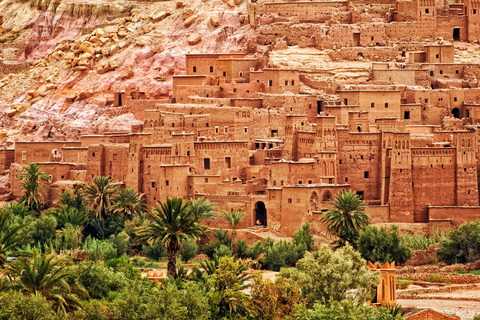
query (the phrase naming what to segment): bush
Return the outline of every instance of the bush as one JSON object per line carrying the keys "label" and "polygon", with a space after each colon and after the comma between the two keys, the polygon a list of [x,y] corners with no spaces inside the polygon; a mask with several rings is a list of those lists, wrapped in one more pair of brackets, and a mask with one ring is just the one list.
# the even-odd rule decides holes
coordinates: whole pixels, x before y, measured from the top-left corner
{"label": "bush", "polygon": [[86,251],[87,258],[94,261],[101,260],[106,261],[117,257],[118,255],[116,248],[114,246],[113,242],[106,240],[99,240],[94,238],[88,237],[85,241],[82,248]]}
{"label": "bush", "polygon": [[226,257],[230,257],[233,255],[233,251],[232,248],[226,245],[222,244],[215,249],[214,257],[217,258]]}
{"label": "bush", "polygon": [[186,263],[187,262],[197,256],[198,252],[198,246],[195,239],[190,237],[186,239],[188,240],[183,241],[182,245],[182,249],[180,252],[181,257],[182,261]]}
{"label": "bush", "polygon": [[206,255],[211,259],[215,258],[214,257],[215,251],[219,246],[223,245],[223,243],[219,241],[214,241],[216,242],[209,243],[202,245],[201,250],[202,253]]}
{"label": "bush", "polygon": [[472,262],[480,258],[480,220],[477,219],[475,222],[465,223],[460,226],[458,230],[451,229],[448,237],[440,242],[440,248],[436,250],[440,260],[450,264]]}
{"label": "bush", "polygon": [[297,268],[282,269],[279,275],[292,283],[297,282],[300,289],[309,306],[313,306],[316,301],[323,301],[327,302],[331,300],[340,301],[347,299],[363,304],[366,300],[371,299],[378,283],[379,276],[368,269],[365,261],[358,252],[348,245],[334,252],[333,253],[329,247],[324,245],[316,252],[307,252],[304,258],[297,262]]}
{"label": "bush", "polygon": [[73,250],[78,248],[81,244],[82,239],[81,228],[75,227],[71,224],[67,224],[61,231],[57,238],[55,242],[55,248],[57,252],[64,250]]}
{"label": "bush", "polygon": [[265,252],[265,248],[262,243],[261,241],[257,241],[254,245],[250,247],[247,253],[247,257],[248,257],[255,260],[258,259],[259,255]]}
{"label": "bush", "polygon": [[126,232],[123,231],[115,235],[111,235],[109,239],[115,249],[116,249],[117,253],[117,257],[121,256],[127,253],[130,247],[129,242],[130,238]]}
{"label": "bush", "polygon": [[167,253],[163,241],[159,239],[156,239],[152,244],[152,245],[148,244],[142,246],[142,253],[148,258],[157,261],[161,259],[159,258],[165,257]]}
{"label": "bush", "polygon": [[112,268],[108,268],[101,262],[86,262],[78,264],[77,274],[79,282],[82,284],[89,293],[91,298],[96,299],[103,299],[107,297],[110,292],[122,289],[127,283],[127,279],[123,273],[119,272],[114,272]]}
{"label": "bush", "polygon": [[426,278],[427,282],[440,283],[449,283],[448,279],[439,275],[437,275],[433,274],[435,275],[430,275],[427,279]]}
{"label": "bush", "polygon": [[33,221],[28,227],[28,237],[34,241],[37,244],[43,245],[48,243],[52,243],[55,238],[56,234],[57,220],[51,215],[43,214],[40,218]]}
{"label": "bush", "polygon": [[107,302],[92,299],[83,305],[82,310],[75,311],[74,319],[83,320],[107,320],[110,318],[108,317],[109,313],[108,310],[109,306]]}
{"label": "bush", "polygon": [[368,226],[361,231],[358,242],[358,250],[364,259],[373,263],[378,262],[382,264],[387,261],[390,262],[394,261],[399,264],[404,264],[412,255],[412,250],[402,241],[402,237],[400,236],[398,227],[396,225],[392,225],[388,231],[384,226],[378,229],[374,226]]}
{"label": "bush", "polygon": [[24,295],[20,292],[16,291],[10,291],[8,292],[3,292],[0,296],[0,320],[8,320],[12,319],[25,320],[53,320],[55,315],[52,308],[52,304],[46,300],[46,298],[41,295]]}
{"label": "bush", "polygon": [[295,231],[293,235],[293,242],[299,245],[303,244],[306,246],[306,250],[311,251],[313,250],[313,246],[314,242],[313,237],[310,232],[310,226],[308,221],[302,225],[302,227]]}
{"label": "bush", "polygon": [[264,268],[270,270],[275,271],[279,271],[281,267],[290,266],[294,266],[298,260],[302,258],[307,250],[306,249],[306,244],[304,243],[298,244],[294,242],[290,242],[282,240],[278,242],[267,248],[266,252],[266,256],[263,262],[264,264]]}
{"label": "bush", "polygon": [[237,243],[237,253],[239,258],[244,258],[247,256],[248,246],[246,241],[244,240],[239,240]]}

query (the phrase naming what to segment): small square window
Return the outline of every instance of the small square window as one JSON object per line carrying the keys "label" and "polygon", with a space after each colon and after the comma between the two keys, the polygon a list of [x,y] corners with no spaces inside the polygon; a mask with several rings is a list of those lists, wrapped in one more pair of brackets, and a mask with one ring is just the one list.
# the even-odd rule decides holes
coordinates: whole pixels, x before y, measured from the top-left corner
{"label": "small square window", "polygon": [[214,67],[212,66],[210,66],[210,73],[213,73],[214,71]]}
{"label": "small square window", "polygon": [[375,103],[373,101],[371,104],[371,108],[374,108],[375,107]]}
{"label": "small square window", "polygon": [[151,184],[151,188],[155,188],[156,186],[156,185],[155,181],[152,181]]}
{"label": "small square window", "polygon": [[243,77],[243,72],[239,72],[239,77]]}
{"label": "small square window", "polygon": [[285,86],[288,86],[288,80],[285,80]]}
{"label": "small square window", "polygon": [[166,186],[169,186],[169,180],[166,180]]}
{"label": "small square window", "polygon": [[223,74],[224,78],[226,76],[226,72],[224,70]]}
{"label": "small square window", "polygon": [[440,74],[443,74],[443,70],[440,70]]}
{"label": "small square window", "polygon": [[388,108],[388,103],[385,103],[385,108]]}
{"label": "small square window", "polygon": [[273,82],[274,81],[270,80],[268,82],[269,87],[273,86]]}
{"label": "small square window", "polygon": [[430,71],[430,76],[434,76],[434,71]]}
{"label": "small square window", "polygon": [[248,127],[244,127],[244,133],[248,133]]}
{"label": "small square window", "polygon": [[210,170],[210,158],[204,158],[204,170]]}
{"label": "small square window", "polygon": [[439,54],[436,54],[436,58],[438,59],[439,58]]}
{"label": "small square window", "polygon": [[367,178],[365,179],[369,178],[369,171],[364,171],[364,178]]}
{"label": "small square window", "polygon": [[308,180],[308,184],[312,184],[312,180]]}
{"label": "small square window", "polygon": [[425,13],[429,14],[427,13],[429,13],[429,9],[427,7],[425,10]]}
{"label": "small square window", "polygon": [[456,102],[457,101],[457,97],[454,97],[454,101]]}
{"label": "small square window", "polygon": [[224,133],[228,133],[228,127],[225,126],[224,129]]}
{"label": "small square window", "polygon": [[292,87],[295,83],[294,80],[292,80],[291,83]]}
{"label": "small square window", "polygon": [[197,69],[195,65],[193,68],[193,72],[196,73],[197,71]]}
{"label": "small square window", "polygon": [[455,73],[458,74],[459,74],[459,70],[456,70]]}
{"label": "small square window", "polygon": [[292,203],[292,199],[290,198],[288,198],[288,203]]}
{"label": "small square window", "polygon": [[348,181],[348,177],[345,177],[345,183],[349,182]]}

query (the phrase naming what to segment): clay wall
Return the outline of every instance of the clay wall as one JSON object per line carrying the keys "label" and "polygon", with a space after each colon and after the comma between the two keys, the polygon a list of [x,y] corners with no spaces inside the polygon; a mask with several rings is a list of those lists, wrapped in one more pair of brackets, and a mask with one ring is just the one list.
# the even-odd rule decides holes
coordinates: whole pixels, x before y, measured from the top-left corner
{"label": "clay wall", "polygon": [[400,84],[410,86],[430,86],[429,70],[411,69],[373,69],[372,71],[374,80],[384,81],[388,81],[394,84]]}
{"label": "clay wall", "polygon": [[217,62],[219,58],[219,54],[195,54],[191,55],[187,53],[185,57],[186,65],[186,75],[206,75],[215,76],[217,72]]}
{"label": "clay wall", "polygon": [[86,147],[62,147],[61,151],[62,155],[62,159],[61,162],[74,163],[82,163],[86,164],[87,162],[88,152],[88,148]]}
{"label": "clay wall", "polygon": [[176,103],[202,103],[202,102],[194,98],[199,97],[203,98],[200,100],[207,101],[221,98],[225,97],[223,93],[220,86],[198,85],[181,85],[175,87],[174,97]]}
{"label": "clay wall", "polygon": [[268,187],[272,188],[291,185],[323,184],[331,184],[335,183],[336,169],[336,156],[334,153],[318,157],[313,160],[306,160],[299,162],[282,162],[272,162],[271,167],[271,175],[268,181]]}
{"label": "clay wall", "polygon": [[144,172],[142,192],[146,194],[146,203],[151,206],[156,205],[157,201],[165,201],[167,197],[180,197],[184,199],[188,199],[189,191],[188,183],[189,165],[174,165],[162,164],[157,162],[157,163],[151,165],[148,171]]}
{"label": "clay wall", "polygon": [[400,118],[400,106],[401,92],[397,90],[381,90],[377,91],[373,90],[338,90],[340,101],[347,105],[358,105],[360,110],[364,110],[369,112],[369,123],[375,123],[375,118],[394,117]]}
{"label": "clay wall", "polygon": [[260,83],[242,83],[230,82],[232,83],[227,83],[220,85],[222,96],[232,98],[239,97],[253,97],[255,93],[264,91],[264,85]]}
{"label": "clay wall", "polygon": [[360,60],[367,59],[371,61],[391,61],[397,58],[398,52],[398,48],[392,47],[356,47],[354,48],[346,48],[338,49],[329,53],[329,56],[335,61],[347,60],[352,61],[356,61]]}
{"label": "clay wall", "polygon": [[283,137],[285,134],[285,123],[286,119],[284,110],[270,109],[253,109],[252,111],[254,124],[263,124],[261,125],[253,125],[253,136],[257,138],[261,138],[265,139],[275,137]]}
{"label": "clay wall", "polygon": [[474,41],[479,39],[480,29],[480,2],[473,0],[467,0],[463,3],[465,3],[465,10],[467,17],[467,41]]}
{"label": "clay wall", "polygon": [[257,28],[257,42],[262,45],[275,44],[278,38],[284,38],[289,46],[298,45],[302,42],[302,36],[304,39],[314,36],[315,39],[320,38],[325,35],[325,31],[322,30],[322,24],[301,24],[281,23],[274,23],[276,24],[262,25]]}
{"label": "clay wall", "polygon": [[453,32],[454,28],[459,28],[459,41],[468,41],[468,30],[467,26],[468,22],[468,18],[465,16],[448,16],[442,17],[438,17],[437,31],[436,35],[446,40],[453,41]]}
{"label": "clay wall", "polygon": [[127,174],[127,168],[125,165],[127,161],[129,146],[128,144],[110,144],[106,145],[91,145],[88,147],[87,170],[87,182],[91,182],[95,176],[108,176],[113,178],[115,182],[124,182]]}
{"label": "clay wall", "polygon": [[236,99],[231,99],[231,106],[234,107],[248,107],[253,109],[258,108],[262,108],[263,106],[263,99],[255,98],[234,98]]}
{"label": "clay wall", "polygon": [[74,142],[59,141],[55,142],[15,142],[15,163],[22,164],[26,164],[36,162],[58,162],[62,159],[61,149],[64,147],[80,147],[80,142]]}
{"label": "clay wall", "polygon": [[0,149],[0,172],[1,174],[5,174],[5,170],[8,170],[15,159],[15,150],[13,149]]}
{"label": "clay wall", "polygon": [[380,174],[381,162],[380,146],[381,137],[381,133],[350,133],[347,135],[338,136],[338,168],[337,173],[338,183],[343,183],[351,185],[352,189],[363,193],[363,199],[370,200],[380,199],[380,194],[381,172]]}
{"label": "clay wall", "polygon": [[399,22],[394,22],[390,23],[385,26],[385,30],[386,36],[390,39],[394,39],[399,40],[403,39],[418,40],[422,38],[429,38],[434,37],[437,29],[437,24],[435,20],[425,20],[427,21]]}
{"label": "clay wall", "polygon": [[406,125],[407,124],[409,125],[416,124],[421,124],[422,122],[422,104],[403,104],[405,105],[401,105],[400,115],[400,119],[404,121]]}
{"label": "clay wall", "polygon": [[290,92],[295,94],[299,94],[300,88],[299,74],[299,70],[291,69],[264,69],[261,71],[250,72],[251,81],[255,83],[260,83],[264,85],[264,92],[269,93],[281,94],[286,92]]}
{"label": "clay wall", "polygon": [[450,221],[452,227],[457,228],[461,225],[466,222],[473,221],[480,219],[480,207],[475,207],[441,206],[428,206],[428,215],[430,220],[441,220]]}
{"label": "clay wall", "polygon": [[88,147],[91,145],[98,144],[121,143],[129,143],[130,141],[130,134],[105,134],[103,135],[91,135],[81,136],[80,139],[81,143],[81,147]]}
{"label": "clay wall", "polygon": [[268,108],[274,108],[278,109],[283,108],[287,114],[299,114],[306,115],[309,122],[314,123],[317,115],[317,97],[312,95],[304,95],[276,94],[257,94],[258,97],[263,99],[263,107]]}
{"label": "clay wall", "polygon": [[333,13],[339,10],[346,10],[347,2],[345,1],[330,1],[326,2],[322,1],[302,2],[266,2],[262,14],[275,14],[281,17],[298,17],[300,22],[308,22],[319,23],[329,21]]}
{"label": "clay wall", "polygon": [[414,208],[415,222],[428,222],[428,205],[443,206],[453,206],[455,203],[456,173],[456,152],[455,148],[414,148],[412,151]]}
{"label": "clay wall", "polygon": [[250,82],[250,71],[256,69],[257,63],[257,59],[219,59],[217,62],[218,65],[217,76],[220,80],[224,80],[227,82],[234,81],[238,83],[243,82]]}

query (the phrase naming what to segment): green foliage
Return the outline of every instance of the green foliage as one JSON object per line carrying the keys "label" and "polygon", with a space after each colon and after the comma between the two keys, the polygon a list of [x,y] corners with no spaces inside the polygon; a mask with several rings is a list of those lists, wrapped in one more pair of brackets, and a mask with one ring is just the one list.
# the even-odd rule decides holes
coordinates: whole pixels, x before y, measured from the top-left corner
{"label": "green foliage", "polygon": [[356,193],[351,190],[345,191],[345,190],[336,195],[335,200],[329,202],[334,208],[329,210],[323,214],[321,221],[325,224],[327,233],[340,239],[334,241],[334,243],[336,248],[342,247],[348,243],[356,249],[357,242],[361,229],[369,225],[371,219],[368,213],[365,212],[366,204]]}
{"label": "green foliage", "polygon": [[310,232],[310,226],[308,221],[307,220],[300,228],[294,232],[293,237],[293,239],[294,243],[299,244],[305,244],[306,246],[306,250],[311,251],[313,250],[313,246],[314,242],[313,237]]}
{"label": "green foliage", "polygon": [[115,247],[113,242],[108,240],[99,240],[94,238],[88,237],[83,244],[82,249],[86,251],[87,259],[94,261],[102,260],[106,261],[117,257],[118,255],[117,249]]}
{"label": "green foliage", "polygon": [[40,216],[40,218],[35,220],[30,224],[29,224],[27,228],[28,236],[34,242],[41,245],[48,244],[52,243],[56,236],[56,232],[57,222],[55,218],[51,215],[44,215],[46,214]]}
{"label": "green foliage", "polygon": [[393,315],[385,308],[376,309],[376,308],[357,303],[346,300],[341,302],[331,301],[325,305],[319,303],[315,304],[313,309],[308,309],[304,306],[297,306],[297,313],[294,319],[299,320],[329,320],[333,319],[338,320],[362,320],[366,319],[373,320],[401,320],[404,318],[400,315]]}
{"label": "green foliage", "polygon": [[250,300],[248,306],[249,315],[252,319],[265,320],[271,320],[284,319],[295,314],[295,307],[304,303],[299,288],[295,283],[291,284],[287,283],[284,278],[278,278],[275,284],[268,280],[264,280],[261,275],[257,275],[254,279],[250,293]]}
{"label": "green foliage", "polygon": [[77,320],[109,320],[108,314],[109,315],[108,307],[109,307],[108,303],[104,301],[94,300],[93,299],[83,304],[83,310],[79,310],[75,312],[74,319]]}
{"label": "green foliage", "polygon": [[63,250],[69,250],[71,251],[80,247],[82,239],[81,228],[68,224],[61,230],[61,233],[57,237],[55,243],[55,249],[59,252]]}
{"label": "green foliage", "polygon": [[212,312],[212,316],[216,319],[221,319],[225,318],[230,319],[236,319],[246,314],[248,297],[243,291],[249,286],[244,283],[249,278],[245,274],[246,267],[240,261],[235,261],[233,257],[220,257],[218,267],[215,272],[211,277],[210,285],[213,290],[210,294],[210,305]]}
{"label": "green foliage", "polygon": [[118,192],[113,201],[112,209],[114,214],[118,215],[129,216],[144,214],[147,212],[147,207],[144,202],[144,199],[142,198],[143,194],[137,193],[131,189],[127,188],[128,189]]}
{"label": "green foliage", "polygon": [[157,239],[150,244],[146,244],[142,246],[142,252],[147,258],[157,261],[161,259],[159,258],[165,257],[167,252],[166,251],[163,241],[161,239]]}
{"label": "green foliage", "polygon": [[32,215],[32,211],[30,211],[30,208],[23,203],[12,203],[7,205],[2,209],[10,211],[13,215],[19,217],[24,218],[28,216]]}
{"label": "green foliage", "polygon": [[246,241],[244,240],[239,240],[236,245],[237,247],[237,254],[239,258],[244,258],[247,256],[248,246]]}
{"label": "green foliage", "polygon": [[113,184],[113,178],[100,176],[94,178],[92,183],[84,187],[84,194],[87,201],[91,209],[93,209],[97,218],[105,219],[111,214],[113,201],[118,191],[116,185]]}
{"label": "green foliage", "polygon": [[398,289],[405,289],[414,282],[411,281],[413,280],[405,280],[399,279],[398,282]]}
{"label": "green foliage", "polygon": [[98,261],[96,262],[86,262],[78,264],[76,274],[80,283],[83,285],[93,299],[105,299],[111,291],[112,292],[119,291],[127,285],[127,278],[122,272],[116,272],[111,268],[107,267],[103,262]]}
{"label": "green foliage", "polygon": [[4,208],[0,209],[0,210],[0,268],[4,268],[3,267],[7,261],[8,257],[12,257],[17,256],[22,254],[19,250],[22,245],[26,243],[26,239],[22,237],[22,233],[25,228],[25,224],[16,223],[12,211]]}
{"label": "green foliage", "polygon": [[282,269],[279,275],[289,281],[297,282],[309,306],[313,306],[316,301],[323,301],[327,302],[331,300],[341,301],[346,299],[356,301],[360,304],[371,298],[378,282],[379,277],[377,273],[373,273],[367,268],[365,259],[350,246],[348,245],[333,252],[326,246],[322,246],[318,251],[306,253],[304,258],[298,261],[296,268]]}
{"label": "green foliage", "polygon": [[65,311],[81,307],[80,299],[88,296],[88,292],[75,279],[75,275],[72,269],[64,265],[67,262],[63,259],[57,259],[55,255],[44,255],[35,253],[31,259],[19,258],[9,266],[6,273],[10,282],[9,287],[15,290],[18,290],[27,295],[41,295],[53,303],[53,307],[59,310]]}
{"label": "green foliage", "polygon": [[195,239],[193,238],[187,238],[182,244],[182,250],[180,251],[180,255],[183,262],[187,262],[192,259],[196,257],[198,253],[198,246]]}
{"label": "green foliage", "polygon": [[222,244],[221,245],[214,249],[214,257],[218,258],[225,257],[231,257],[233,254],[233,250],[229,246]]}
{"label": "green foliage", "polygon": [[480,320],[480,314],[475,316],[474,316],[472,320]]}
{"label": "green foliage", "polygon": [[52,304],[43,296],[39,294],[25,295],[18,291],[7,291],[0,294],[0,320],[53,320],[55,315],[52,309]]}
{"label": "green foliage", "polygon": [[77,185],[73,191],[74,192],[67,191],[61,192],[57,201],[60,206],[64,206],[74,208],[78,211],[81,212],[86,212],[86,205],[85,199],[82,192],[82,187],[78,186]]}
{"label": "green foliage", "polygon": [[86,225],[89,221],[89,215],[84,211],[79,211],[77,208],[64,205],[60,205],[60,207],[52,210],[52,214],[56,219],[60,228],[62,228],[68,224],[77,227],[82,227]]}
{"label": "green foliage", "polygon": [[440,275],[433,274],[433,275],[428,276],[426,280],[428,281],[426,282],[441,283],[449,283],[448,279]]}
{"label": "green foliage", "polygon": [[404,234],[402,237],[402,242],[413,250],[427,250],[430,245],[435,245],[446,239],[446,236],[444,232],[440,232],[437,230],[431,230],[433,231],[431,236],[425,236],[418,233],[412,234],[414,235],[408,234]]}
{"label": "green foliage", "polygon": [[437,251],[440,260],[450,264],[457,263],[463,263],[472,262],[480,259],[480,220],[477,219],[475,222],[465,223],[460,226],[458,230],[451,229],[448,238],[441,240],[441,247]]}
{"label": "green foliage", "polygon": [[40,166],[36,163],[30,163],[30,164],[23,166],[23,172],[16,179],[22,181],[19,186],[20,188],[24,189],[24,194],[20,197],[19,202],[24,204],[32,210],[39,212],[43,205],[43,197],[45,193],[45,187],[44,182],[47,182],[51,180],[50,176],[48,176],[44,170],[40,170]]}
{"label": "green foliage", "polygon": [[[250,247],[247,253],[247,257],[248,257],[252,259],[258,259],[259,255],[265,252],[265,247],[262,241],[256,241],[254,245]],[[265,239],[264,242],[265,244]]]}
{"label": "green foliage", "polygon": [[212,233],[213,233],[214,237],[219,241],[223,243],[224,243],[228,240],[227,239],[228,230],[224,230],[221,228],[219,229],[214,229]]}
{"label": "green foliage", "polygon": [[115,235],[111,235],[109,239],[113,246],[116,250],[117,252],[117,256],[121,256],[127,253],[129,249],[130,245],[129,240],[131,239],[125,231],[123,231]]}
{"label": "green foliage", "polygon": [[376,262],[382,263],[394,261],[399,264],[404,264],[412,255],[411,249],[402,241],[402,237],[400,236],[398,227],[396,225],[392,225],[388,231],[385,227],[380,227],[380,229],[374,226],[368,226],[361,231],[358,242],[358,250],[364,259],[373,263]]}
{"label": "green foliage", "polygon": [[163,241],[167,250],[168,263],[167,266],[169,276],[174,277],[176,270],[176,261],[183,241],[190,237],[196,238],[199,237],[204,237],[206,233],[210,231],[209,227],[201,223],[204,219],[216,217],[213,211],[213,205],[207,200],[202,199],[185,201],[181,198],[167,198],[165,202],[158,201],[160,209],[154,207],[153,212],[150,216],[151,222],[148,226],[139,227],[136,232],[138,242],[145,243],[151,243],[158,239]]}
{"label": "green foliage", "polygon": [[303,243],[299,244],[292,242],[281,240],[272,245],[272,246],[266,248],[266,256],[263,261],[265,270],[266,269],[274,271],[279,271],[281,267],[290,266],[294,266],[297,261],[303,257],[306,251],[306,245]]}

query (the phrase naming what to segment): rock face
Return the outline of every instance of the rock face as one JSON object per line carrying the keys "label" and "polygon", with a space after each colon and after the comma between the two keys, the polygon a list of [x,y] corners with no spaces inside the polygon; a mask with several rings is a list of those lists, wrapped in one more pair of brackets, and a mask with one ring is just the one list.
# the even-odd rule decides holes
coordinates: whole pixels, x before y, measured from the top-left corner
{"label": "rock face", "polygon": [[56,130],[50,130],[46,138],[54,140],[74,139],[82,134],[101,133],[105,130],[130,130],[130,126],[135,123],[133,116],[118,122],[106,115],[107,107],[112,103],[114,92],[138,89],[145,93],[146,99],[167,98],[171,95],[173,74],[182,74],[185,67],[184,54],[190,50],[197,53],[224,52],[245,52],[247,43],[255,42],[254,31],[250,26],[242,27],[238,17],[244,15],[242,5],[227,9],[222,0],[202,1],[204,0],[146,2],[118,1],[114,2],[59,0],[3,0],[0,4],[3,19],[0,23],[0,58],[9,63],[0,63],[0,126],[8,130],[9,135],[0,137],[0,146],[10,145],[13,141],[38,139],[35,133],[48,123]]}

